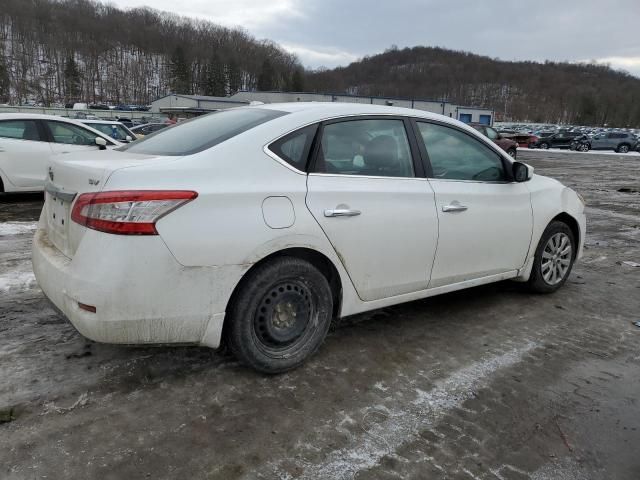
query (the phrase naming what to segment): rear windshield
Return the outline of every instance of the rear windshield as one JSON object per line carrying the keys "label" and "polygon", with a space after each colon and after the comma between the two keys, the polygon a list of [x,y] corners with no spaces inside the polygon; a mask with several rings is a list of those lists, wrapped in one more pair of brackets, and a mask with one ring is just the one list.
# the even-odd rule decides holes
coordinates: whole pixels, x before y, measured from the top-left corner
{"label": "rear windshield", "polygon": [[157,155],[179,156],[197,153],[223,142],[250,129],[286,114],[285,112],[261,108],[235,108],[201,116],[161,130],[153,135],[126,145],[117,150],[135,153]]}

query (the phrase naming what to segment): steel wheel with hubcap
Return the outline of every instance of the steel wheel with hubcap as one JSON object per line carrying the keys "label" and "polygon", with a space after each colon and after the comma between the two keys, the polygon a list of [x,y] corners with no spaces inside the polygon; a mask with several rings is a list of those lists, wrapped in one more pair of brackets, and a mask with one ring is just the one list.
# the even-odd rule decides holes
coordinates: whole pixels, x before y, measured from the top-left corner
{"label": "steel wheel with hubcap", "polygon": [[265,373],[280,373],[299,366],[318,349],[325,337],[332,319],[333,301],[331,289],[325,276],[309,262],[295,257],[280,257],[258,266],[246,276],[234,294],[225,322],[224,338],[234,355],[244,364]]}
{"label": "steel wheel with hubcap", "polygon": [[547,227],[542,235],[535,254],[531,275],[528,283],[531,290],[541,293],[547,293],[554,292],[565,283],[571,271],[574,262],[577,249],[574,234],[567,224],[561,221],[553,221]]}

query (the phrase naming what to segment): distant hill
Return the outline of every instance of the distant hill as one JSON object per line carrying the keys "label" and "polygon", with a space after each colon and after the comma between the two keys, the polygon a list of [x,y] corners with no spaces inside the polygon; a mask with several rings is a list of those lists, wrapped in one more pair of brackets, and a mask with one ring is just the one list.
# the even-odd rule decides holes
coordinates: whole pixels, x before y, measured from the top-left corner
{"label": "distant hill", "polygon": [[2,0],[0,11],[0,103],[33,101],[47,105],[79,101],[95,103],[132,103],[145,104],[170,92],[189,94],[225,95],[243,89],[303,89],[303,70],[297,58],[270,41],[258,41],[246,32],[147,8],[123,10],[108,3],[99,3],[88,0]]}
{"label": "distant hill", "polygon": [[640,79],[623,72],[614,70],[604,65],[545,62],[510,62],[458,51],[428,47],[393,48],[381,54],[366,57],[345,67],[307,72],[306,85],[308,90],[327,92],[345,92],[353,94],[376,96],[394,96],[446,100],[457,104],[490,107],[509,121],[521,121],[591,125],[612,125],[622,127],[640,127]]}

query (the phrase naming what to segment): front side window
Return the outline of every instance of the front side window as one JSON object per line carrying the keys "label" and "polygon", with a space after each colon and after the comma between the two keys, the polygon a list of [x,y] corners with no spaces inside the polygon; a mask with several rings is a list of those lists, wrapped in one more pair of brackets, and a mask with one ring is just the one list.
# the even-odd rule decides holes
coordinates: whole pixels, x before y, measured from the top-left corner
{"label": "front side window", "polygon": [[41,140],[37,125],[34,120],[9,120],[0,122],[0,137],[4,138],[37,141]]}
{"label": "front side window", "polygon": [[53,121],[48,121],[47,124],[53,137],[53,141],[56,143],[78,145],[95,145],[96,134],[90,131],[76,125]]}
{"label": "front side window", "polygon": [[495,152],[478,140],[456,129],[436,124],[418,122],[418,128],[429,158],[435,178],[458,180],[485,181],[506,181],[507,178],[502,160],[499,154]]}
{"label": "front side window", "polygon": [[186,121],[162,130],[156,134],[128,144],[117,150],[135,153],[154,155],[181,156],[194,154],[212,147],[262,124],[286,114],[285,112],[262,108],[240,107],[212,113]]}
{"label": "front side window", "polygon": [[364,119],[347,121],[329,124],[324,127],[315,165],[315,171],[319,173],[396,177],[414,177],[414,172],[412,158],[406,131],[402,120],[394,119]]}
{"label": "front side window", "polygon": [[317,129],[317,125],[311,125],[286,136],[270,145],[269,149],[279,157],[295,168],[302,171],[306,170],[306,165],[313,140]]}

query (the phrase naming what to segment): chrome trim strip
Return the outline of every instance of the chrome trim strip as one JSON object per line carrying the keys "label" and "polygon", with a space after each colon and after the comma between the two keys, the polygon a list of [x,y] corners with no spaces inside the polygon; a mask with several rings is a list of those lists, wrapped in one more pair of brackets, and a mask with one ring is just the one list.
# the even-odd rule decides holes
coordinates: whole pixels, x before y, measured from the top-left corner
{"label": "chrome trim strip", "polygon": [[55,186],[51,183],[47,181],[44,188],[46,192],[50,194],[55,198],[59,198],[64,201],[70,203],[73,201],[77,194],[76,192],[67,192],[62,190]]}

